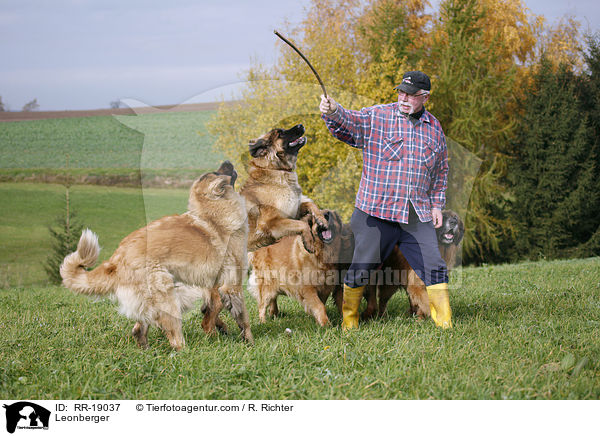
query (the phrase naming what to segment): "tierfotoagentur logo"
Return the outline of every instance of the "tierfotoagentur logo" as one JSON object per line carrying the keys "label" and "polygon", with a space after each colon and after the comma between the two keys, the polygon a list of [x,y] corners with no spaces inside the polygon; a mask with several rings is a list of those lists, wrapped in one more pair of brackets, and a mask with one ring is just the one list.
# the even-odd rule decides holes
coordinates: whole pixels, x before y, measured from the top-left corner
{"label": "tierfotoagentur logo", "polygon": [[47,430],[49,426],[50,415],[50,411],[34,403],[22,401],[24,402],[18,402],[11,405],[2,405],[6,410],[6,428],[9,433],[14,433],[16,429],[25,429],[29,430],[42,429]]}

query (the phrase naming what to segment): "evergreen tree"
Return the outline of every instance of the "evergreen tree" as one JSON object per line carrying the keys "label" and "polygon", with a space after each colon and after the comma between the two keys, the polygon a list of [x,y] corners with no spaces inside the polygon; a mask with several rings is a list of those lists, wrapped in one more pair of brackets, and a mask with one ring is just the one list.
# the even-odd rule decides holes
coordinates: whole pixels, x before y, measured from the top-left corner
{"label": "evergreen tree", "polygon": [[583,221],[579,240],[585,241],[573,250],[573,254],[579,256],[600,256],[600,191],[599,184],[594,179],[600,171],[600,37],[600,33],[586,36],[587,42],[587,52],[584,56],[586,67],[581,83],[580,93],[581,97],[581,110],[586,113],[593,133],[587,158],[586,174],[591,180],[586,183],[586,187],[592,186],[591,190],[581,189],[580,199],[585,204],[587,213],[582,219]]}
{"label": "evergreen tree", "polygon": [[515,243],[517,255],[531,258],[542,257],[551,258],[567,256],[574,248],[587,241],[598,227],[600,199],[597,183],[594,179],[599,169],[596,137],[588,111],[581,106],[581,81],[565,63],[555,70],[547,59],[543,59],[539,71],[535,77],[534,90],[524,102],[525,113],[519,124],[514,157],[511,167],[510,178],[514,187],[515,201],[513,216],[517,224],[517,237]]}
{"label": "evergreen tree", "polygon": [[[44,267],[50,282],[54,284],[60,284],[62,281],[59,270],[62,263],[65,257],[76,250],[79,239],[83,229],[83,225],[78,220],[75,212],[72,207],[70,199],[70,191],[71,183],[68,176],[65,185],[65,205],[64,212],[56,219],[55,224],[48,227],[52,239],[51,248]],[[69,157],[67,154],[67,163],[66,167],[68,172],[69,166]]]}

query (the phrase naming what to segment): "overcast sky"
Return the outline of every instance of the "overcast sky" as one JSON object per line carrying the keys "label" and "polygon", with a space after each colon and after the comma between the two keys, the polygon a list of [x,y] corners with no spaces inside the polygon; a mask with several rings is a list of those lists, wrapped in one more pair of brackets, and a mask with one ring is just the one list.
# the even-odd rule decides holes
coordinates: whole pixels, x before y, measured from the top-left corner
{"label": "overcast sky", "polygon": [[[37,98],[41,110],[85,109],[106,108],[114,100],[132,98],[151,105],[176,104],[188,101],[208,101],[223,93],[229,95],[229,88],[220,88],[240,81],[243,73],[255,58],[266,64],[272,63],[275,56],[276,39],[272,30],[283,27],[285,20],[295,23],[300,21],[310,0],[175,0],[171,1],[137,0],[0,0],[0,96],[10,110],[19,110],[28,101]],[[552,22],[566,13],[574,16],[594,31],[600,30],[600,3],[596,0],[525,0],[525,4],[536,14],[543,14]]]}

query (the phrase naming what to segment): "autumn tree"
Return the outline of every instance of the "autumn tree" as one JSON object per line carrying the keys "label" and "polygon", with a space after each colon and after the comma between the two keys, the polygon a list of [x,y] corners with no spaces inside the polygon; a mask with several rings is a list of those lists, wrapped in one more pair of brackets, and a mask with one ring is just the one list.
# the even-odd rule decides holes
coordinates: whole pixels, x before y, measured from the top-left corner
{"label": "autumn tree", "polygon": [[[278,42],[279,55],[274,68],[267,69],[258,63],[246,73],[246,87],[238,104],[223,106],[209,128],[216,137],[215,146],[242,168],[248,157],[248,142],[275,127],[290,127],[301,122],[306,127],[307,145],[301,150],[298,165],[299,180],[304,192],[321,206],[338,210],[348,220],[352,210],[362,165],[360,156],[348,146],[334,139],[327,130],[318,112],[319,96],[322,92],[310,70],[295,52],[282,42]],[[347,107],[366,106],[376,102],[351,91],[357,89],[361,74],[360,50],[354,37],[354,28],[361,11],[360,1],[355,0],[315,0],[298,28],[283,33],[297,45],[308,58],[324,80],[328,91],[338,101]],[[245,177],[242,169],[239,178]]]}
{"label": "autumn tree", "polygon": [[[322,92],[310,70],[288,46],[279,43],[280,54],[272,70],[256,64],[246,75],[247,85],[239,105],[221,108],[211,128],[217,138],[216,147],[242,165],[248,154],[247,147],[248,139],[255,138],[272,127],[289,126],[299,122],[305,125],[309,142],[300,152],[298,172],[303,190],[321,206],[338,210],[346,220],[350,218],[362,168],[362,159],[359,152],[333,138],[327,130],[318,112],[319,96]],[[294,42],[310,60],[326,83],[329,94],[345,107],[353,109],[396,100],[396,92],[392,89],[408,64],[407,59],[414,60],[417,49],[408,44],[423,32],[427,17],[423,12],[423,1],[403,1],[381,0],[366,4],[356,0],[314,0],[305,18],[297,28],[289,29],[286,36]]]}
{"label": "autumn tree", "polygon": [[[423,61],[423,68],[433,74],[435,87],[432,94],[431,110],[440,120],[447,136],[460,144],[483,160],[479,175],[475,180],[466,220],[467,233],[464,244],[467,260],[483,260],[499,250],[501,240],[511,232],[511,224],[502,213],[505,189],[502,185],[506,164],[504,145],[512,133],[515,124],[508,107],[513,101],[513,92],[517,69],[510,59],[509,40],[512,35],[527,32],[519,31],[518,22],[510,22],[487,4],[474,0],[447,0],[440,4],[439,18],[430,34],[431,41],[428,55]],[[521,44],[513,47],[519,55],[526,49]],[[515,26],[514,32],[507,31],[510,25]]]}
{"label": "autumn tree", "polygon": [[393,87],[401,82],[403,73],[412,69],[422,57],[422,52],[427,29],[432,17],[424,12],[428,2],[419,1],[387,0],[378,0],[370,3],[357,21],[356,32],[360,54],[362,76],[359,81],[357,90],[360,95],[368,96],[378,102],[388,102],[396,100],[396,92]]}
{"label": "autumn tree", "polygon": [[[512,227],[505,213],[510,194],[505,183],[507,160],[518,117],[522,115],[519,103],[526,95],[527,84],[535,65],[540,36],[545,28],[543,20],[529,12],[520,0],[446,0],[441,2],[438,12],[428,15],[426,11],[427,2],[412,0],[313,0],[304,19],[297,27],[285,29],[285,33],[306,55],[324,80],[329,94],[345,107],[352,109],[396,101],[394,88],[405,71],[421,69],[432,77],[432,94],[427,107],[442,123],[450,144],[449,208],[468,202],[471,191],[465,243],[467,258],[473,261],[488,261],[501,253],[502,241],[511,238]],[[322,92],[311,72],[297,54],[278,41],[279,52],[275,65],[269,69],[257,62],[245,75],[246,83],[240,103],[221,107],[210,128],[216,139],[215,146],[241,167],[248,158],[248,142],[274,127],[289,127],[299,122],[305,125],[309,142],[300,152],[298,171],[303,191],[321,206],[338,210],[346,220],[352,211],[363,160],[359,152],[336,140],[327,131],[318,111],[319,96]],[[554,43],[548,46],[559,53],[565,47]],[[472,171],[481,165],[479,176]]]}
{"label": "autumn tree", "polygon": [[541,62],[542,56],[555,70],[562,64],[569,65],[575,72],[581,72],[585,65],[585,60],[583,56],[583,39],[580,30],[580,23],[572,17],[564,16],[558,22],[541,26],[537,29],[537,39],[532,66],[534,70],[543,63]]}

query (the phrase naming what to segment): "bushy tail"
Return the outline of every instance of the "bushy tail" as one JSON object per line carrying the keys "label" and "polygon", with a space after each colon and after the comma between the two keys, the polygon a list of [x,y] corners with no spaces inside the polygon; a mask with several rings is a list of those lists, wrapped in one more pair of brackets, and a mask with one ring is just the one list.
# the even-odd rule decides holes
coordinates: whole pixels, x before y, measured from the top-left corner
{"label": "bushy tail", "polygon": [[254,252],[247,252],[248,260],[248,273],[247,290],[254,298],[258,300],[259,296],[258,285],[255,270],[252,263],[254,256]]}
{"label": "bushy tail", "polygon": [[247,284],[247,289],[250,294],[257,300],[258,300],[259,296],[259,285],[256,277],[254,269],[250,274],[249,277]]}
{"label": "bushy tail", "polygon": [[77,247],[77,251],[66,256],[60,268],[60,274],[63,279],[64,286],[78,293],[89,295],[103,295],[111,292],[112,288],[109,278],[106,274],[103,266],[99,267],[92,271],[88,272],[85,268],[90,268],[95,264],[99,256],[100,248],[97,235],[87,228],[82,233]]}

